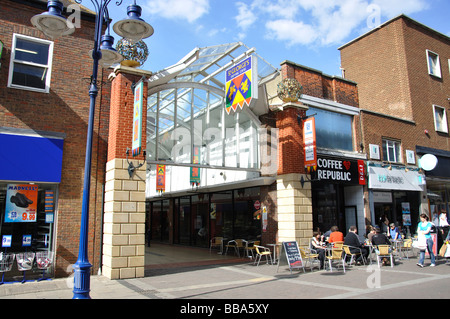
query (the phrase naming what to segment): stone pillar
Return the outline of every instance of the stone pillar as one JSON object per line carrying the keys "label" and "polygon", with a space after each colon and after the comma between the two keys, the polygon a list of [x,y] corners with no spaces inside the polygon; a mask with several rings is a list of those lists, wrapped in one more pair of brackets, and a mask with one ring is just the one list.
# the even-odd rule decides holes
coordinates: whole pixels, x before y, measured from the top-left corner
{"label": "stone pillar", "polygon": [[307,107],[299,103],[290,103],[284,105],[277,114],[277,126],[279,133],[278,153],[279,155],[277,185],[278,223],[278,242],[287,241],[297,241],[300,246],[307,246],[312,236],[313,224],[311,183],[309,182],[310,176],[305,174],[304,161],[303,134],[303,129],[298,122],[298,116],[302,117],[305,116]]}
{"label": "stone pillar", "polygon": [[[145,254],[145,197],[146,165],[136,170],[131,179],[128,172],[128,160],[136,166],[144,161],[143,154],[133,158],[131,154],[132,134],[132,125],[134,102],[134,94],[131,87],[133,82],[137,83],[143,75],[147,77],[151,74],[134,68],[120,67],[114,73],[115,77],[112,83],[110,119],[108,146],[108,160],[106,166],[105,204],[103,242],[103,262],[102,271],[103,275],[111,279],[135,278],[144,276]],[[144,150],[146,143],[146,127],[147,83],[144,83],[143,121],[142,130],[142,143]],[[126,149],[130,148],[130,154],[127,161]]]}

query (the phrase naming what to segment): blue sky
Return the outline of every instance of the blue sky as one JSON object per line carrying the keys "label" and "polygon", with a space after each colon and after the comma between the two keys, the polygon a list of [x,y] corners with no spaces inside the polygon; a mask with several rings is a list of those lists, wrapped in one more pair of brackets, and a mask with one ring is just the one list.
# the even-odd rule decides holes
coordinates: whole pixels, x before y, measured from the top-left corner
{"label": "blue sky", "polygon": [[[450,11],[450,1],[446,0],[427,1],[423,0],[242,0],[238,1],[224,0],[136,0],[143,9],[142,18],[154,27],[156,33],[145,41],[150,51],[148,59],[142,68],[155,72],[176,63],[194,48],[240,41],[250,47],[255,47],[257,53],[277,69],[282,61],[288,60],[320,70],[329,75],[340,75],[340,56],[337,48],[384,22],[402,13],[450,37],[450,24],[447,16]],[[126,16],[126,7],[133,1],[123,0],[122,6],[116,6],[114,0],[108,5],[113,23]],[[82,5],[92,8],[88,0],[83,0]],[[116,43],[120,39],[115,35]]]}

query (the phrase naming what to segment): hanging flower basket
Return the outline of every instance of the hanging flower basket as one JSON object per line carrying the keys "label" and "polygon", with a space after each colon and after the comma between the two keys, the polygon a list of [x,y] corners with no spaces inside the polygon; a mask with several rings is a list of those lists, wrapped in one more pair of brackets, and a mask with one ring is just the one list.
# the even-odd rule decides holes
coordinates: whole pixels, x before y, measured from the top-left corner
{"label": "hanging flower basket", "polygon": [[303,88],[302,85],[295,79],[289,78],[284,80],[278,84],[277,89],[278,96],[282,101],[286,103],[291,102],[297,102],[301,97],[303,92]]}

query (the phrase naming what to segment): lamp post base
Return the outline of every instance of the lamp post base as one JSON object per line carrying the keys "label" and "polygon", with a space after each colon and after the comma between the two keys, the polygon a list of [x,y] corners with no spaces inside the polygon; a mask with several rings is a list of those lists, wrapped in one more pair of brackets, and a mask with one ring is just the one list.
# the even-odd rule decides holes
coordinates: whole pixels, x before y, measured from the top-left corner
{"label": "lamp post base", "polygon": [[90,292],[90,270],[92,266],[89,262],[77,262],[74,266],[74,280],[73,299],[91,299],[89,294]]}

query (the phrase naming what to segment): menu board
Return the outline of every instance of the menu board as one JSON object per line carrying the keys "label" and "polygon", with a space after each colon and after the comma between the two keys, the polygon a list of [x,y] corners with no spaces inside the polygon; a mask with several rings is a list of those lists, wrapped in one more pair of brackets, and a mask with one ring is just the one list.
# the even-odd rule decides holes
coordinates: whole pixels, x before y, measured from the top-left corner
{"label": "menu board", "polygon": [[291,272],[292,272],[292,269],[299,268],[304,268],[304,264],[303,263],[297,241],[291,241],[289,242],[283,242],[282,245],[282,249],[280,253],[280,258],[278,262],[278,267],[283,254],[283,250],[284,250],[288,265]]}

